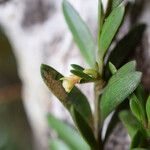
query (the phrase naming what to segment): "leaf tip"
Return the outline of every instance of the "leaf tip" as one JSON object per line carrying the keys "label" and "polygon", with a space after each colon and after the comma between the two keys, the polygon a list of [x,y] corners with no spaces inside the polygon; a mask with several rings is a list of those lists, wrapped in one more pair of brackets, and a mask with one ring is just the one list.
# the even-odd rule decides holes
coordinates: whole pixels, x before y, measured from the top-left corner
{"label": "leaf tip", "polygon": [[142,72],[137,71],[137,76],[138,74],[140,81],[142,77]]}
{"label": "leaf tip", "polygon": [[49,66],[45,64],[41,64],[40,69],[42,78],[44,78],[46,72],[48,72]]}
{"label": "leaf tip", "polygon": [[63,9],[70,3],[66,0],[62,0],[62,5]]}
{"label": "leaf tip", "polygon": [[109,67],[109,68],[111,72],[113,76],[117,71],[116,67],[109,61],[109,65],[108,63]]}

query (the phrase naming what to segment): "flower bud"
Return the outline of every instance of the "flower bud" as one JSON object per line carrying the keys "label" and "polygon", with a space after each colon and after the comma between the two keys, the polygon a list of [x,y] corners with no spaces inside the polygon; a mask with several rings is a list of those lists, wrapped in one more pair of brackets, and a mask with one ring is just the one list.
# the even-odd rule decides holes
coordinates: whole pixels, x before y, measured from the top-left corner
{"label": "flower bud", "polygon": [[61,80],[63,80],[63,81],[62,85],[67,93],[69,93],[75,85],[75,84],[80,82],[81,79],[82,78],[75,75],[70,75],[72,76],[62,78]]}

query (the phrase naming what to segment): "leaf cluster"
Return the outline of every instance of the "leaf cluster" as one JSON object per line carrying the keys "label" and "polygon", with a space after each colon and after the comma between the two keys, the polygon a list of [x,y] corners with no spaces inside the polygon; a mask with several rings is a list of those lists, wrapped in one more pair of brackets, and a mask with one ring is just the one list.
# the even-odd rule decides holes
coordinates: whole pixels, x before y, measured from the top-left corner
{"label": "leaf cluster", "polygon": [[126,127],[131,139],[131,142],[130,149],[134,149],[136,148],[140,150],[145,149],[149,149],[150,147],[149,138],[150,140],[150,96],[147,96],[142,86],[143,85],[139,85],[135,92],[129,97],[130,106],[130,110],[132,111],[126,110],[122,111],[119,116],[125,126]]}
{"label": "leaf cluster", "polygon": [[[60,101],[69,112],[80,134],[78,134],[74,128],[58,120],[50,114],[48,117],[50,127],[57,131],[59,139],[50,140],[50,146],[52,150],[56,150],[60,148],[65,150],[72,149],[70,150],[82,149],[89,150],[87,149],[99,150],[103,150],[106,142],[114,127],[118,121],[118,114],[122,109],[126,100],[130,99],[134,99],[130,105],[134,109],[135,115],[138,119],[143,121],[143,118],[147,118],[141,108],[141,113],[138,112],[138,104],[134,94],[133,93],[140,83],[141,77],[141,72],[136,71],[136,61],[131,61],[125,64],[124,63],[128,58],[129,54],[134,50],[141,39],[146,25],[139,25],[130,30],[121,40],[117,42],[114,48],[105,63],[103,62],[108,54],[109,49],[116,36],[123,21],[125,13],[125,7],[122,0],[110,0],[106,11],[104,11],[102,2],[99,0],[98,11],[98,27],[97,40],[95,40],[89,28],[79,14],[67,0],[63,0],[62,5],[64,16],[75,41],[84,59],[89,65],[90,68],[85,68],[73,63],[71,72],[74,77],[78,77],[81,81],[75,82],[81,84],[90,82],[94,83],[94,88],[95,98],[93,101],[95,105],[93,113],[92,111],[88,99],[74,84],[73,80],[65,77],[53,68],[47,65],[41,65],[41,74],[44,81],[50,90]],[[108,126],[104,139],[102,137],[102,130],[104,122],[108,115],[113,112],[112,118]],[[67,86],[70,85],[72,87],[68,93],[65,89],[63,80],[67,81]],[[129,132],[136,132],[132,128]]]}

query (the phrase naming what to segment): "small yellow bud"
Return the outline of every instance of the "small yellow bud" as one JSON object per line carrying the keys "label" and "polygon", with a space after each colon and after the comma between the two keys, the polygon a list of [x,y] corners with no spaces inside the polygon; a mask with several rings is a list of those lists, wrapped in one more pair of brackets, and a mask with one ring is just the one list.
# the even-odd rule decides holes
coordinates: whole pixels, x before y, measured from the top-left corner
{"label": "small yellow bud", "polygon": [[70,75],[72,76],[62,78],[61,80],[63,80],[62,86],[64,87],[65,91],[69,93],[75,85],[75,84],[80,82],[81,78],[77,76],[73,75]]}

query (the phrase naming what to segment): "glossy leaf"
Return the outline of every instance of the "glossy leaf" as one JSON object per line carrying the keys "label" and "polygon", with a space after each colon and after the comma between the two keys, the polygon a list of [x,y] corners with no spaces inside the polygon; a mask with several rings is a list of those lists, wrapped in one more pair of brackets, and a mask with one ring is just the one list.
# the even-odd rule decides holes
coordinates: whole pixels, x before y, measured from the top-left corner
{"label": "glossy leaf", "polygon": [[59,149],[64,150],[73,150],[62,141],[58,139],[51,139],[49,143],[50,147],[50,150],[61,150]]}
{"label": "glossy leaf", "polygon": [[71,149],[71,150],[75,150],[84,149],[90,150],[89,146],[86,143],[80,136],[77,132],[76,130],[75,130],[65,123],[64,123],[61,121],[57,119],[53,116],[49,114],[48,117],[48,122],[51,128],[53,128],[62,139]]}
{"label": "glossy leaf", "polygon": [[129,33],[118,42],[116,46],[112,51],[109,57],[109,61],[113,63],[117,68],[119,68],[129,56],[132,51],[133,54],[133,52],[136,48],[138,44],[139,44],[141,40],[146,27],[144,24],[140,24],[140,25],[135,26]]}
{"label": "glossy leaf", "polygon": [[145,120],[145,115],[144,111],[142,107],[142,105],[138,99],[137,98],[135,94],[132,94],[130,98],[130,107],[133,114],[141,123],[141,120],[144,124]]}
{"label": "glossy leaf", "polygon": [[93,78],[81,71],[75,70],[71,70],[70,72],[75,75],[80,77],[86,80],[93,80]]}
{"label": "glossy leaf", "polygon": [[63,8],[63,12],[67,23],[71,31],[75,41],[77,44],[81,52],[81,53],[87,62],[91,67],[94,67],[95,65],[95,51],[96,49],[94,40],[91,33],[90,32],[88,28],[77,12],[71,5],[70,3],[65,0],[63,0],[63,5],[62,3]]}
{"label": "glossy leaf", "polygon": [[118,7],[112,11],[112,12],[105,21],[103,26],[100,38],[99,53],[99,57],[102,59],[103,58],[111,43],[121,23],[124,15],[125,10],[124,6],[120,6]]}
{"label": "glossy leaf", "polygon": [[83,71],[84,69],[84,68],[80,66],[75,64],[71,64],[71,67],[76,70],[79,71]]}
{"label": "glossy leaf", "polygon": [[150,125],[150,95],[147,100],[146,107],[147,119],[148,117],[149,127]]}
{"label": "glossy leaf", "polygon": [[62,81],[60,80],[63,76],[50,66],[46,65],[42,64],[44,65],[41,65],[41,74],[43,79],[45,83],[48,87],[51,92],[55,95],[66,108],[70,111],[71,106],[74,106],[81,114],[87,122],[89,124],[92,126],[92,120],[93,122],[92,115],[91,109],[86,97],[85,96],[78,88],[74,87],[71,91],[70,93],[67,93],[63,87],[62,85]]}
{"label": "glossy leaf", "polygon": [[139,83],[141,79],[141,73],[139,72],[133,72],[131,73],[126,74],[120,78],[116,81],[111,84],[108,84],[108,85],[105,89],[101,99],[100,105],[102,116],[103,120],[104,119],[121,103],[135,90]]}
{"label": "glossy leaf", "polygon": [[86,122],[79,112],[73,107],[71,109],[72,118],[73,118],[75,123],[78,128],[79,131],[83,137],[91,147],[93,149],[95,148],[96,150],[97,146],[97,143],[93,132],[91,128]]}
{"label": "glossy leaf", "polygon": [[119,117],[122,122],[126,128],[131,138],[131,140],[136,133],[137,131],[138,130],[140,129],[140,124],[139,123],[132,114],[128,111],[122,111],[121,113],[120,111]]}

